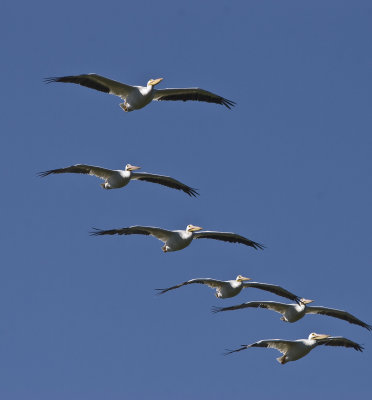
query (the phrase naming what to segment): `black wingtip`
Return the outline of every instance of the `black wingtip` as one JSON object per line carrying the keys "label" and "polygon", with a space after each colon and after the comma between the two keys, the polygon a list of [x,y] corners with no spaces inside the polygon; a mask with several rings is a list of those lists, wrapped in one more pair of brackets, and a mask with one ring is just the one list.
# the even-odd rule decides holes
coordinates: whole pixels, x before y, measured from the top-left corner
{"label": "black wingtip", "polygon": [[191,197],[196,197],[201,195],[198,192],[199,189],[189,188],[188,189],[184,191]]}
{"label": "black wingtip", "polygon": [[221,102],[220,104],[225,106],[226,107],[230,110],[236,105],[236,102],[223,98],[221,98]]}
{"label": "black wingtip", "polygon": [[267,247],[266,246],[260,243],[254,242],[253,241],[251,246],[255,249],[258,250],[258,249],[263,250]]}
{"label": "black wingtip", "polygon": [[353,348],[358,351],[363,352],[364,348],[362,345],[356,344],[357,345]]}
{"label": "black wingtip", "polygon": [[213,313],[217,313],[222,311],[224,310],[220,307],[214,306],[212,306],[211,311]]}
{"label": "black wingtip", "polygon": [[58,82],[60,78],[58,77],[46,77],[48,78],[44,78],[43,81],[46,84],[55,83],[53,82]]}
{"label": "black wingtip", "polygon": [[103,232],[104,232],[103,230],[93,227],[92,226],[93,231],[89,232],[89,235],[92,236],[96,236],[103,235],[102,231]]}
{"label": "black wingtip", "polygon": [[41,177],[45,177],[53,173],[53,171],[52,170],[48,170],[48,171],[39,172],[38,171],[37,176]]}
{"label": "black wingtip", "polygon": [[227,349],[225,349],[225,353],[222,354],[225,355],[229,355],[236,352],[239,352],[248,348],[248,345],[240,345],[242,346],[238,349],[233,350]]}

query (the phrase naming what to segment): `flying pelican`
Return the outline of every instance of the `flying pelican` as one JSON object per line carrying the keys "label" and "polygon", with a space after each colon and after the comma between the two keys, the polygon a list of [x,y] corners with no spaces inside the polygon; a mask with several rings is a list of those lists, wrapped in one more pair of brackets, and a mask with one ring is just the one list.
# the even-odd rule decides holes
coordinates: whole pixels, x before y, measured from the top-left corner
{"label": "flying pelican", "polygon": [[103,92],[115,95],[121,98],[125,102],[120,104],[120,107],[127,112],[143,108],[152,101],[175,100],[180,100],[184,101],[193,100],[219,104],[223,105],[231,110],[235,103],[216,94],[199,88],[188,88],[156,89],[153,87],[161,82],[164,78],[150,79],[145,87],[141,86],[131,86],[93,73],[74,76],[54,77],[47,78],[43,81],[47,83],[58,82],[65,82],[77,84],[84,86]]}
{"label": "flying pelican", "polygon": [[307,339],[289,340],[275,339],[261,340],[249,345],[242,345],[239,349],[227,351],[226,355],[253,347],[264,347],[277,349],[284,356],[277,358],[278,363],[285,364],[291,361],[295,361],[307,355],[311,350],[320,345],[333,346],[339,346],[353,348],[357,351],[363,351],[363,347],[357,343],[343,337],[333,337],[329,335],[313,333],[311,333]]}
{"label": "flying pelican", "polygon": [[239,294],[243,288],[247,288],[251,287],[268,291],[280,296],[299,302],[300,298],[287,290],[279,286],[270,284],[255,282],[246,282],[252,279],[239,275],[238,275],[235,280],[222,281],[209,278],[198,278],[189,280],[175,286],[164,289],[155,289],[161,292],[157,294],[163,294],[167,292],[181,287],[187,285],[196,283],[203,284],[216,289],[215,297],[219,298],[230,298]]}
{"label": "flying pelican", "polygon": [[353,324],[355,324],[365,328],[368,330],[372,330],[372,326],[365,323],[349,313],[345,311],[320,306],[316,307],[306,305],[314,301],[313,300],[301,299],[299,304],[288,304],[271,301],[253,301],[234,306],[221,308],[219,307],[214,307],[212,312],[217,312],[247,308],[265,308],[282,314],[281,321],[293,323],[301,319],[306,314],[318,314],[325,315],[341,319]]}
{"label": "flying pelican", "polygon": [[196,190],[182,183],[177,180],[167,176],[145,173],[131,172],[142,168],[128,164],[126,165],[125,170],[112,170],[90,165],[78,164],[64,168],[51,170],[39,173],[39,176],[44,177],[52,174],[69,173],[90,174],[106,181],[100,185],[104,189],[115,189],[124,187],[132,180],[140,180],[160,184],[172,188],[184,191],[186,193],[190,196],[195,196],[199,194]]}
{"label": "flying pelican", "polygon": [[178,230],[170,231],[156,227],[140,226],[132,226],[119,229],[103,230],[96,229],[95,231],[91,233],[93,236],[106,235],[112,235],[116,234],[121,235],[139,234],[144,235],[150,235],[155,237],[164,243],[162,249],[164,253],[181,250],[188,246],[192,241],[194,239],[208,238],[235,243],[240,243],[258,249],[262,249],[265,247],[261,244],[257,243],[235,233],[225,232],[207,231],[195,233],[195,232],[204,229],[200,227],[192,225],[188,225],[185,230]]}

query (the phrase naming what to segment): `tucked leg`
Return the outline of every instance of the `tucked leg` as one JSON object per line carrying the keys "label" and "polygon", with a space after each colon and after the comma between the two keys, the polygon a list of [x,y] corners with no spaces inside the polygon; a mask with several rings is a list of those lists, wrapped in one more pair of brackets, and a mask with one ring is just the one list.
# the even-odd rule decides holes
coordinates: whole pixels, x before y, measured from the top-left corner
{"label": "tucked leg", "polygon": [[284,355],[281,357],[277,358],[277,361],[282,364],[282,365],[286,363],[286,356]]}
{"label": "tucked leg", "polygon": [[127,107],[125,103],[120,103],[119,105],[125,112],[129,112],[128,111]]}

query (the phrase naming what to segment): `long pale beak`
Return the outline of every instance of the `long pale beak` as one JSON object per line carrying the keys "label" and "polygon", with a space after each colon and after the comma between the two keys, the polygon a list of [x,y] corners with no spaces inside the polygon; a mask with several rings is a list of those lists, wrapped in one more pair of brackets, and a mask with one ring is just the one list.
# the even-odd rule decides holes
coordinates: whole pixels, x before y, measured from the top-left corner
{"label": "long pale beak", "polygon": [[247,277],[242,277],[242,275],[239,279],[239,281],[248,281],[252,279]]}
{"label": "long pale beak", "polygon": [[315,301],[313,300],[311,300],[302,298],[300,301],[301,303],[305,305],[311,303]]}
{"label": "long pale beak", "polygon": [[190,226],[189,231],[193,232],[194,231],[198,231],[204,229],[201,227],[191,225],[191,228]]}
{"label": "long pale beak", "polygon": [[330,337],[330,335],[322,334],[318,334],[313,338],[316,340],[325,339],[329,337]]}
{"label": "long pale beak", "polygon": [[164,78],[160,78],[152,80],[149,84],[153,86],[154,86],[160,83],[163,79]]}
{"label": "long pale beak", "polygon": [[130,171],[141,169],[142,168],[138,166],[134,166],[129,164],[127,167],[127,170]]}

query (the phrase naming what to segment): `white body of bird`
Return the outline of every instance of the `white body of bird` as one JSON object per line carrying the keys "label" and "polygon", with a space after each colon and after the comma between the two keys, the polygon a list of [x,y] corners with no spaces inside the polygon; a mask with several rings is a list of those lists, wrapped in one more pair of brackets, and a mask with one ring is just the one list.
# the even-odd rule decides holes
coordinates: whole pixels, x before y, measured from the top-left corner
{"label": "white body of bird", "polygon": [[289,345],[287,345],[287,348],[283,356],[276,359],[280,364],[284,364],[291,361],[295,361],[305,356],[317,345],[315,339],[299,339],[294,341]]}
{"label": "white body of bird", "polygon": [[169,252],[181,250],[185,248],[192,242],[193,238],[193,233],[190,231],[178,230],[177,230],[170,232],[170,233],[167,238],[162,249],[165,252]]}
{"label": "white body of bird", "polygon": [[125,170],[113,170],[111,175],[107,178],[105,182],[100,185],[105,189],[114,189],[121,188],[125,186],[130,182],[131,178],[131,171]]}
{"label": "white body of bird", "polygon": [[292,323],[297,321],[299,320],[305,315],[306,311],[306,304],[310,302],[312,302],[312,300],[308,300],[302,299],[301,300],[300,304],[290,304],[289,303],[285,309],[280,310],[283,311],[282,315],[281,320]]}
{"label": "white body of bird", "polygon": [[243,280],[230,280],[225,282],[227,283],[216,288],[216,297],[219,298],[229,298],[233,297],[237,295],[241,292],[244,287],[243,282]]}
{"label": "white body of bird", "polygon": [[[129,91],[126,97],[122,96],[120,97],[126,102],[119,105],[124,111],[128,112],[140,109],[147,105],[153,100],[154,96],[154,81],[150,80],[146,87],[138,86],[133,86],[133,90]],[[159,82],[162,80],[160,78]]]}

